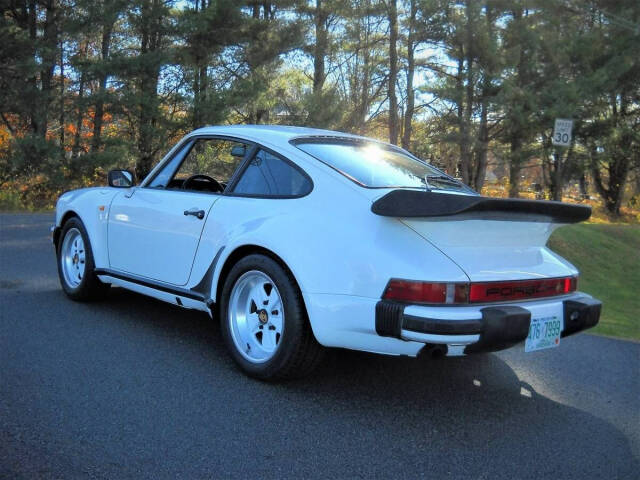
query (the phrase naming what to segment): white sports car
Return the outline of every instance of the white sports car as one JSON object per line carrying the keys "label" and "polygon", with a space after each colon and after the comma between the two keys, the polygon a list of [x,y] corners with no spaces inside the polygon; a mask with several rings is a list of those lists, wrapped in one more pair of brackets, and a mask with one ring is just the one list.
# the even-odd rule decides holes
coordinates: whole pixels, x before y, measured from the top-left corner
{"label": "white sports car", "polygon": [[367,138],[330,131],[280,126],[205,127],[185,136],[138,186],[128,170],[109,171],[109,186],[71,191],[59,197],[53,234],[61,284],[68,297],[78,301],[102,297],[113,284],[186,308],[201,310],[220,320],[222,333],[231,356],[247,374],[266,380],[307,374],[320,360],[324,345],[395,355],[458,355],[499,350],[523,343],[526,352],[558,346],[561,338],[597,324],[602,303],[576,290],[578,270],[544,246],[555,226],[589,219],[590,207],[553,202],[489,198],[480,196],[453,178],[399,148]]}

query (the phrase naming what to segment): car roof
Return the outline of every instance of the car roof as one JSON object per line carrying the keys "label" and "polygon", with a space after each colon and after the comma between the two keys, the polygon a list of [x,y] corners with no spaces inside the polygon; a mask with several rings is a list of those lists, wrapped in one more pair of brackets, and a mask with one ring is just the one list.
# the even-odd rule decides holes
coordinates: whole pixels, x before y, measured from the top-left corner
{"label": "car roof", "polygon": [[338,137],[360,139],[365,139],[365,137],[337,131],[295,126],[271,125],[230,125],[228,126],[207,126],[194,131],[189,135],[227,135],[241,137],[250,140],[252,139],[257,141],[261,140],[276,144],[284,144],[293,139],[307,137]]}

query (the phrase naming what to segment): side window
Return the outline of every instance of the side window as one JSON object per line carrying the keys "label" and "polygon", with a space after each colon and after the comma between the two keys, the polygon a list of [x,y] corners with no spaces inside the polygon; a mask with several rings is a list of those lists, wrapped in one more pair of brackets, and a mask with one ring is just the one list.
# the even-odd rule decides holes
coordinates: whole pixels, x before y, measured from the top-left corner
{"label": "side window", "polygon": [[[147,186],[154,188],[163,188],[181,190],[219,192],[225,188],[229,180],[243,160],[250,146],[246,144],[232,140],[212,138],[201,138],[192,142],[179,151],[155,178]],[[185,182],[195,175],[201,176]]]}
{"label": "side window", "polygon": [[173,157],[153,179],[147,186],[151,188],[166,188],[168,185],[174,173],[192,147],[194,141],[190,141],[185,144],[180,151],[177,152]]}
{"label": "side window", "polygon": [[232,193],[248,195],[273,196],[300,196],[311,192],[311,184],[307,177],[288,163],[277,157],[263,150],[259,150],[246,168],[235,187]]}
{"label": "side window", "polygon": [[206,175],[213,178],[219,182],[226,184],[242,161],[249,147],[245,144],[231,140],[219,139],[199,139],[195,144],[174,176],[174,180],[179,180],[183,181],[194,175]]}

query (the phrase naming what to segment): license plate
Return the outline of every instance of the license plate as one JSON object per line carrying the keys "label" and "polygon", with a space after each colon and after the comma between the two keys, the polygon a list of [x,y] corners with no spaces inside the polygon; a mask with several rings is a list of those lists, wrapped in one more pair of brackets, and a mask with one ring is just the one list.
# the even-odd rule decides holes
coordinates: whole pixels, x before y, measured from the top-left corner
{"label": "license plate", "polygon": [[525,352],[530,352],[550,348],[558,347],[560,343],[560,336],[563,326],[562,315],[555,314],[549,314],[542,316],[532,317],[529,332],[525,342]]}

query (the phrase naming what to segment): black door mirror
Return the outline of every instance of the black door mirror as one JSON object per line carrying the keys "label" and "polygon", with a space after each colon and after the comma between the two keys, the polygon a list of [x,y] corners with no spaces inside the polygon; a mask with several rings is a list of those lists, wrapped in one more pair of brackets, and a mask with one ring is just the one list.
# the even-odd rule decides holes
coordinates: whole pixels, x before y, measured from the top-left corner
{"label": "black door mirror", "polygon": [[119,188],[129,188],[135,185],[134,174],[127,170],[120,169],[116,169],[108,172],[108,182],[109,186]]}

